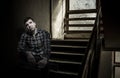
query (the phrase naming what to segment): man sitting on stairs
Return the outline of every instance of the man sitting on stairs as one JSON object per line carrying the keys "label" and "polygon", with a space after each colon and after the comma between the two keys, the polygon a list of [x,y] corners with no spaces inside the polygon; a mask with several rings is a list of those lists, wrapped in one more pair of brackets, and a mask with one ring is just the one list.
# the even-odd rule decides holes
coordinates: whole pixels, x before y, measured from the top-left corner
{"label": "man sitting on stairs", "polygon": [[23,73],[25,71],[30,72],[35,72],[36,70],[40,70],[40,71],[44,70],[47,66],[50,54],[50,35],[47,31],[43,30],[37,28],[36,25],[35,21],[32,19],[34,18],[28,17],[24,19],[25,31],[22,35],[21,34],[20,40],[18,44],[18,49],[17,47],[18,53],[19,55],[22,60],[19,64],[24,68],[23,70],[21,67]]}

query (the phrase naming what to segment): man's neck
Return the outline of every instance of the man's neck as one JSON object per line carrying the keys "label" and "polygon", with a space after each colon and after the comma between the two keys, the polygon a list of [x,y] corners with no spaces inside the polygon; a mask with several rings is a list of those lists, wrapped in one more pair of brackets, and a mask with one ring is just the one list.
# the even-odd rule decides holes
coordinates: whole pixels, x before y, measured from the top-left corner
{"label": "man's neck", "polygon": [[34,37],[37,33],[37,28],[35,28],[33,35]]}

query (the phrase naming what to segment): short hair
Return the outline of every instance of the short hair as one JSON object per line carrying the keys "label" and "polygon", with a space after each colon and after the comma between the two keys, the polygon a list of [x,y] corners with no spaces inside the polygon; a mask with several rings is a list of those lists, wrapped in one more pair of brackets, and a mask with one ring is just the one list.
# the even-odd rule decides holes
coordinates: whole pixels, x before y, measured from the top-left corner
{"label": "short hair", "polygon": [[30,18],[33,22],[35,20],[31,17],[26,17],[24,20],[24,25]]}

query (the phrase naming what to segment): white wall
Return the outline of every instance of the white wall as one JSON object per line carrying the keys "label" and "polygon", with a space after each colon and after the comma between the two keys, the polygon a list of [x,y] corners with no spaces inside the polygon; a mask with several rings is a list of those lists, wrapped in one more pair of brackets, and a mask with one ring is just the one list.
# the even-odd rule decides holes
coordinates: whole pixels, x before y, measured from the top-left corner
{"label": "white wall", "polygon": [[65,10],[65,0],[52,0],[52,38],[55,39],[64,39],[64,24]]}

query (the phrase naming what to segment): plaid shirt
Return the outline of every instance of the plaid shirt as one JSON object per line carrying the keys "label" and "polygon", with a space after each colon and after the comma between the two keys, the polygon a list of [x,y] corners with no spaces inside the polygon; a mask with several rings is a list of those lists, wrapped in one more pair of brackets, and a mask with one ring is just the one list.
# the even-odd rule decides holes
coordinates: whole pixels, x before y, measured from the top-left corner
{"label": "plaid shirt", "polygon": [[23,52],[30,51],[34,54],[32,55],[39,55],[43,57],[47,57],[48,58],[49,57],[50,47],[50,34],[46,31],[39,29],[37,29],[37,34],[36,32],[35,36],[30,35],[26,33],[24,33],[22,34],[20,40],[18,44],[18,49],[17,47],[18,51],[19,52]]}

